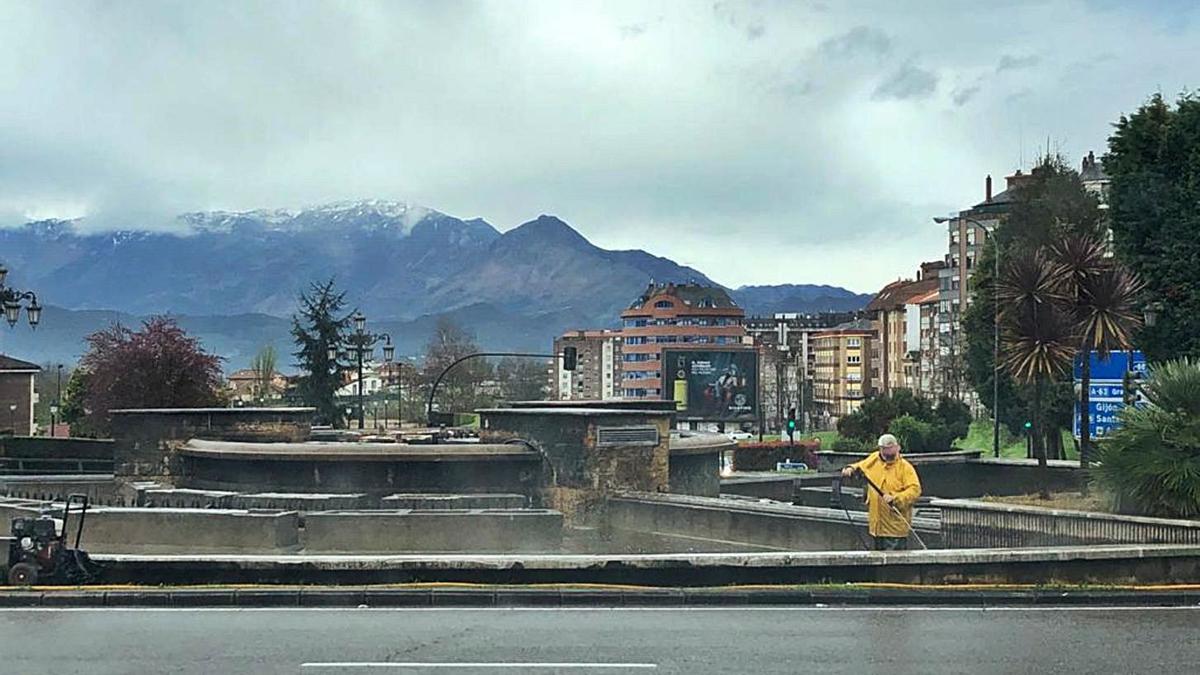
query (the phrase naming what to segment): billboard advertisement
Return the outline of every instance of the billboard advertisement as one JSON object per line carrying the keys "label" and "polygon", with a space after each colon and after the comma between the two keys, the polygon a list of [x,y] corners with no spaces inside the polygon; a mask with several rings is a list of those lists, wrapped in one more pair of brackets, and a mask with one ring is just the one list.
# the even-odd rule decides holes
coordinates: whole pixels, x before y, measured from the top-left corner
{"label": "billboard advertisement", "polygon": [[663,354],[663,368],[664,398],[674,399],[681,418],[710,421],[755,421],[758,414],[758,385],[757,352],[750,350],[666,350]]}

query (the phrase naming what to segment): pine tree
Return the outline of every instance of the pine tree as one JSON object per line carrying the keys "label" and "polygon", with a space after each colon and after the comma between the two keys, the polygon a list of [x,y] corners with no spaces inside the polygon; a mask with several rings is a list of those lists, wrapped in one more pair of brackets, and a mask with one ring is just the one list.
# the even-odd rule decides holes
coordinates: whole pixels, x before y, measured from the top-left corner
{"label": "pine tree", "polygon": [[345,312],[345,293],[336,290],[333,278],[322,284],[312,283],[308,292],[302,292],[299,297],[300,309],[292,318],[292,334],[298,350],[292,353],[297,359],[296,366],[302,371],[297,387],[299,395],[306,404],[316,408],[316,422],[339,426],[344,424],[343,414],[336,400],[336,391],[341,385],[341,373],[344,366],[336,359],[331,360],[328,353],[330,348],[341,349],[353,311]]}

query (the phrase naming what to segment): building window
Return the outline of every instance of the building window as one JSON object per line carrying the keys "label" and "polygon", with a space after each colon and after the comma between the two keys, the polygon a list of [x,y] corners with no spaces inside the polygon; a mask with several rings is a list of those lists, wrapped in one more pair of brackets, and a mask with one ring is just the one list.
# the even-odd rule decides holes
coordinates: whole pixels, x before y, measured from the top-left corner
{"label": "building window", "polygon": [[639,318],[635,319],[625,319],[623,323],[624,327],[629,328],[639,327],[643,327],[647,326],[648,320],[644,318]]}
{"label": "building window", "polygon": [[852,337],[847,339],[847,347],[861,347],[861,339],[856,337]]}
{"label": "building window", "polygon": [[623,379],[629,380],[650,379],[656,379],[660,377],[661,373],[658,371],[627,371],[623,373]]}
{"label": "building window", "polygon": [[655,308],[660,309],[669,309],[675,306],[673,302],[665,300],[655,302]]}
{"label": "building window", "polygon": [[847,355],[847,364],[861,364],[861,356],[857,355]]}

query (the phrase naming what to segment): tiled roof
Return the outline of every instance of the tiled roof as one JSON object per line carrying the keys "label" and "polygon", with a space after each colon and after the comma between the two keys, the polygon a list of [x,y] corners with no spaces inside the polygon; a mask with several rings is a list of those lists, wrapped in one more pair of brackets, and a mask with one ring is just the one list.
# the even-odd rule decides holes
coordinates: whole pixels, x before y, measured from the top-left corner
{"label": "tiled roof", "polygon": [[1013,204],[1016,200],[1016,189],[1007,189],[997,194],[993,195],[991,199],[976,204],[971,208],[976,209],[988,206],[995,206]]}
{"label": "tiled roof", "polygon": [[939,297],[939,292],[936,288],[920,296],[915,296],[909,299],[908,304],[924,304],[937,301]]}
{"label": "tiled roof", "polygon": [[671,284],[659,285],[651,284],[642,295],[633,302],[629,308],[634,309],[640,308],[654,298],[665,295],[679,299],[686,305],[693,308],[719,308],[735,309],[739,307],[723,288],[693,284],[683,284],[679,285]]}
{"label": "tiled roof", "polygon": [[866,311],[871,312],[896,308],[912,302],[914,298],[923,296],[931,292],[936,292],[939,281],[935,278],[928,278],[919,281],[907,280],[901,280],[891,283],[884,287],[866,307]]}

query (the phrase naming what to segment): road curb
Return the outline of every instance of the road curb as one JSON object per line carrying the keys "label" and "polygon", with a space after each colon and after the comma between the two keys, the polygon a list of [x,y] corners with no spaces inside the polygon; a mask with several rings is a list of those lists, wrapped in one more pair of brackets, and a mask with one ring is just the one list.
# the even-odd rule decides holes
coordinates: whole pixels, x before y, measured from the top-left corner
{"label": "road curb", "polygon": [[1008,607],[1015,606],[1154,606],[1169,607],[1200,606],[1200,591],[1153,590],[1031,589],[992,590],[848,588],[844,589],[779,587],[741,588],[655,588],[633,589],[484,587],[476,588],[379,588],[365,587],[309,588],[282,587],[278,588],[190,589],[153,588],[118,590],[91,590],[84,588],[33,590],[0,590],[0,608],[195,608],[199,607],[276,608],[460,608],[617,607],[640,608],[805,606],[809,607],[886,606]]}

